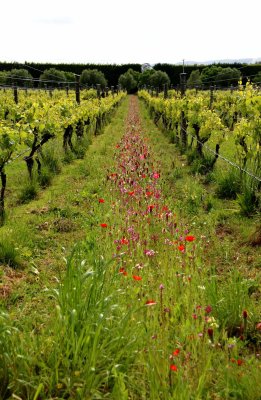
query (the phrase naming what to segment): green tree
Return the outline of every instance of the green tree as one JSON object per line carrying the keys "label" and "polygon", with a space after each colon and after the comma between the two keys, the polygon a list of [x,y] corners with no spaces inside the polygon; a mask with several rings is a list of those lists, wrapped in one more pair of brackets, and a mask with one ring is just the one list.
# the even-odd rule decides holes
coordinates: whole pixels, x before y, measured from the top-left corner
{"label": "green tree", "polygon": [[260,73],[259,71],[253,79],[253,83],[256,83],[261,84],[261,70]]}
{"label": "green tree", "polygon": [[40,86],[43,87],[61,87],[65,86],[66,78],[65,73],[62,71],[58,70],[54,68],[50,68],[50,69],[44,71],[43,74],[40,75]]}
{"label": "green tree", "polygon": [[7,71],[0,71],[0,85],[6,85],[7,83],[7,73],[8,75]]}
{"label": "green tree", "polygon": [[170,79],[166,72],[160,71],[154,71],[150,78],[150,85],[161,90],[163,89],[163,85],[166,84],[170,85]]}
{"label": "green tree", "polygon": [[135,80],[134,74],[133,74],[131,69],[130,68],[127,72],[121,75],[120,75],[118,83],[120,84],[123,89],[127,90],[127,93],[135,93],[137,90],[138,82],[136,78]]}
{"label": "green tree", "polygon": [[32,87],[33,85],[33,78],[31,74],[25,69],[11,69],[13,70],[7,72],[6,81],[7,84],[10,85],[14,84],[21,87]]}
{"label": "green tree", "polygon": [[228,67],[226,68],[221,68],[223,69],[219,71],[216,77],[215,82],[218,86],[227,87],[231,85],[237,85],[241,77],[241,74],[239,70],[235,68],[232,68]]}
{"label": "green tree", "polygon": [[85,69],[84,71],[83,69],[80,79],[80,83],[86,85],[90,86],[99,84],[103,87],[106,87],[107,85],[107,81],[105,78],[104,74],[100,71],[96,69]]}
{"label": "green tree", "polygon": [[139,88],[143,87],[145,85],[150,85],[150,81],[151,77],[155,72],[155,70],[153,69],[148,69],[146,70],[140,74],[139,78],[139,82],[138,84]]}
{"label": "green tree", "polygon": [[201,75],[199,70],[193,70],[191,73],[187,82],[187,86],[192,88],[197,86],[201,86],[202,82]]}
{"label": "green tree", "polygon": [[222,67],[216,65],[212,65],[203,69],[201,75],[202,83],[207,86],[214,85],[217,77],[219,73],[220,72],[222,71]]}

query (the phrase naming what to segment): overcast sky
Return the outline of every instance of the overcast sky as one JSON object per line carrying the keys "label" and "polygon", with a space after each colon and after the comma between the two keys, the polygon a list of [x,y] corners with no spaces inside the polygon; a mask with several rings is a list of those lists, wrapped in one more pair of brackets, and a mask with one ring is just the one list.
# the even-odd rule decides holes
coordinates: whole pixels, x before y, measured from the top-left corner
{"label": "overcast sky", "polygon": [[261,57],[261,0],[157,0],[16,0],[1,1],[0,13],[0,61],[35,62],[113,63],[117,64],[132,63],[154,63],[161,62],[172,63],[189,60],[198,61]]}

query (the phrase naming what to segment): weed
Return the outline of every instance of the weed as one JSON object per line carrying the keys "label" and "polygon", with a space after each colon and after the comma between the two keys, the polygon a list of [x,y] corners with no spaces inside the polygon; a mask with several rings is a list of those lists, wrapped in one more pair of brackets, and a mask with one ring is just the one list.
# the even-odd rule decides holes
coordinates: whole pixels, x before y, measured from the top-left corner
{"label": "weed", "polygon": [[218,185],[216,193],[219,198],[230,199],[236,199],[238,193],[240,193],[241,189],[241,184],[240,175],[238,171],[236,170],[230,169],[226,175],[224,176],[217,176],[217,185]]}
{"label": "weed", "polygon": [[28,181],[22,189],[18,200],[19,200],[20,203],[27,203],[36,198],[38,193],[38,185],[35,179],[31,181]]}

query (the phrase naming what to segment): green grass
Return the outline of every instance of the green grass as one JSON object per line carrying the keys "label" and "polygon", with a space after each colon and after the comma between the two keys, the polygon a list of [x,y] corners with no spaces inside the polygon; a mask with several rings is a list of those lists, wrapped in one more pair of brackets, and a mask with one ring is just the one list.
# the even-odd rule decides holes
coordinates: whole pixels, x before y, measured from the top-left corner
{"label": "green grass", "polygon": [[[11,232],[25,264],[23,269],[14,270],[6,266],[0,278],[1,288],[9,286],[10,292],[2,301],[3,310],[0,314],[0,371],[1,381],[0,398],[43,399],[130,399],[134,400],[205,399],[242,399],[256,400],[260,394],[260,371],[257,354],[260,350],[260,334],[256,328],[260,316],[258,256],[261,250],[250,246],[245,242],[255,226],[255,219],[250,220],[240,214],[234,201],[222,201],[214,197],[215,188],[211,182],[203,183],[201,176],[192,175],[185,159],[151,121],[144,104],[140,103],[142,126],[132,122],[125,123],[129,103],[127,99],[119,107],[111,124],[93,140],[84,158],[63,167],[62,173],[53,179],[52,185],[40,193],[38,199],[14,209],[1,232]],[[127,156],[120,158],[122,154],[132,154],[126,167],[132,169],[132,160],[142,160],[144,147],[120,141],[125,131],[135,133],[135,129],[141,132],[141,136],[149,148],[149,156],[145,161],[144,177],[139,181],[145,197],[135,193],[135,172],[130,172],[131,179],[123,179],[121,172]],[[149,178],[151,172],[161,172],[159,181]],[[196,238],[191,242],[182,240],[188,234]],[[144,249],[156,251],[152,257],[145,254]],[[185,243],[186,252],[179,251],[178,245]],[[120,178],[127,189],[119,191]],[[161,195],[155,197],[148,194],[154,190]],[[155,305],[146,305],[147,300],[153,300]],[[242,317],[245,310],[248,318]]]}

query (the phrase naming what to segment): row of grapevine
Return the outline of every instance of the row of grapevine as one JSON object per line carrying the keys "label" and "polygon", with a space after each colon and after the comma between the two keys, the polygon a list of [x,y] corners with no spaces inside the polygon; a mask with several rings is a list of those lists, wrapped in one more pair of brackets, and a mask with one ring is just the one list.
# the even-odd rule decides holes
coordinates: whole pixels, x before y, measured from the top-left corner
{"label": "row of grapevine", "polygon": [[61,142],[65,153],[69,151],[76,153],[76,144],[81,144],[86,133],[91,129],[95,132],[99,131],[108,115],[125,95],[123,92],[100,99],[95,97],[92,90],[83,92],[81,104],[76,104],[74,92],[69,92],[67,97],[64,93],[55,90],[51,98],[47,92],[42,91],[38,92],[33,91],[23,92],[19,95],[19,105],[14,102],[12,90],[0,91],[0,171],[1,183],[0,206],[0,217],[2,224],[4,220],[4,206],[6,183],[7,179],[6,172],[6,166],[13,161],[23,157],[27,167],[29,177],[32,181],[34,175],[35,165],[37,165],[37,175],[41,176],[41,170],[44,146],[51,140],[57,139]]}
{"label": "row of grapevine", "polygon": [[211,99],[208,92],[196,92],[196,90],[187,90],[185,97],[175,91],[170,91],[167,99],[162,96],[154,96],[145,90],[139,91],[139,96],[145,100],[154,119],[155,123],[160,124],[170,135],[171,141],[181,147],[183,152],[187,153],[189,161],[196,162],[200,173],[211,173],[218,159],[227,160],[227,165],[236,169],[240,180],[240,190],[247,185],[252,194],[253,202],[258,202],[261,179],[260,175],[261,159],[260,149],[261,143],[261,99],[260,92],[251,85],[247,83],[246,88],[231,92],[215,91]]}

